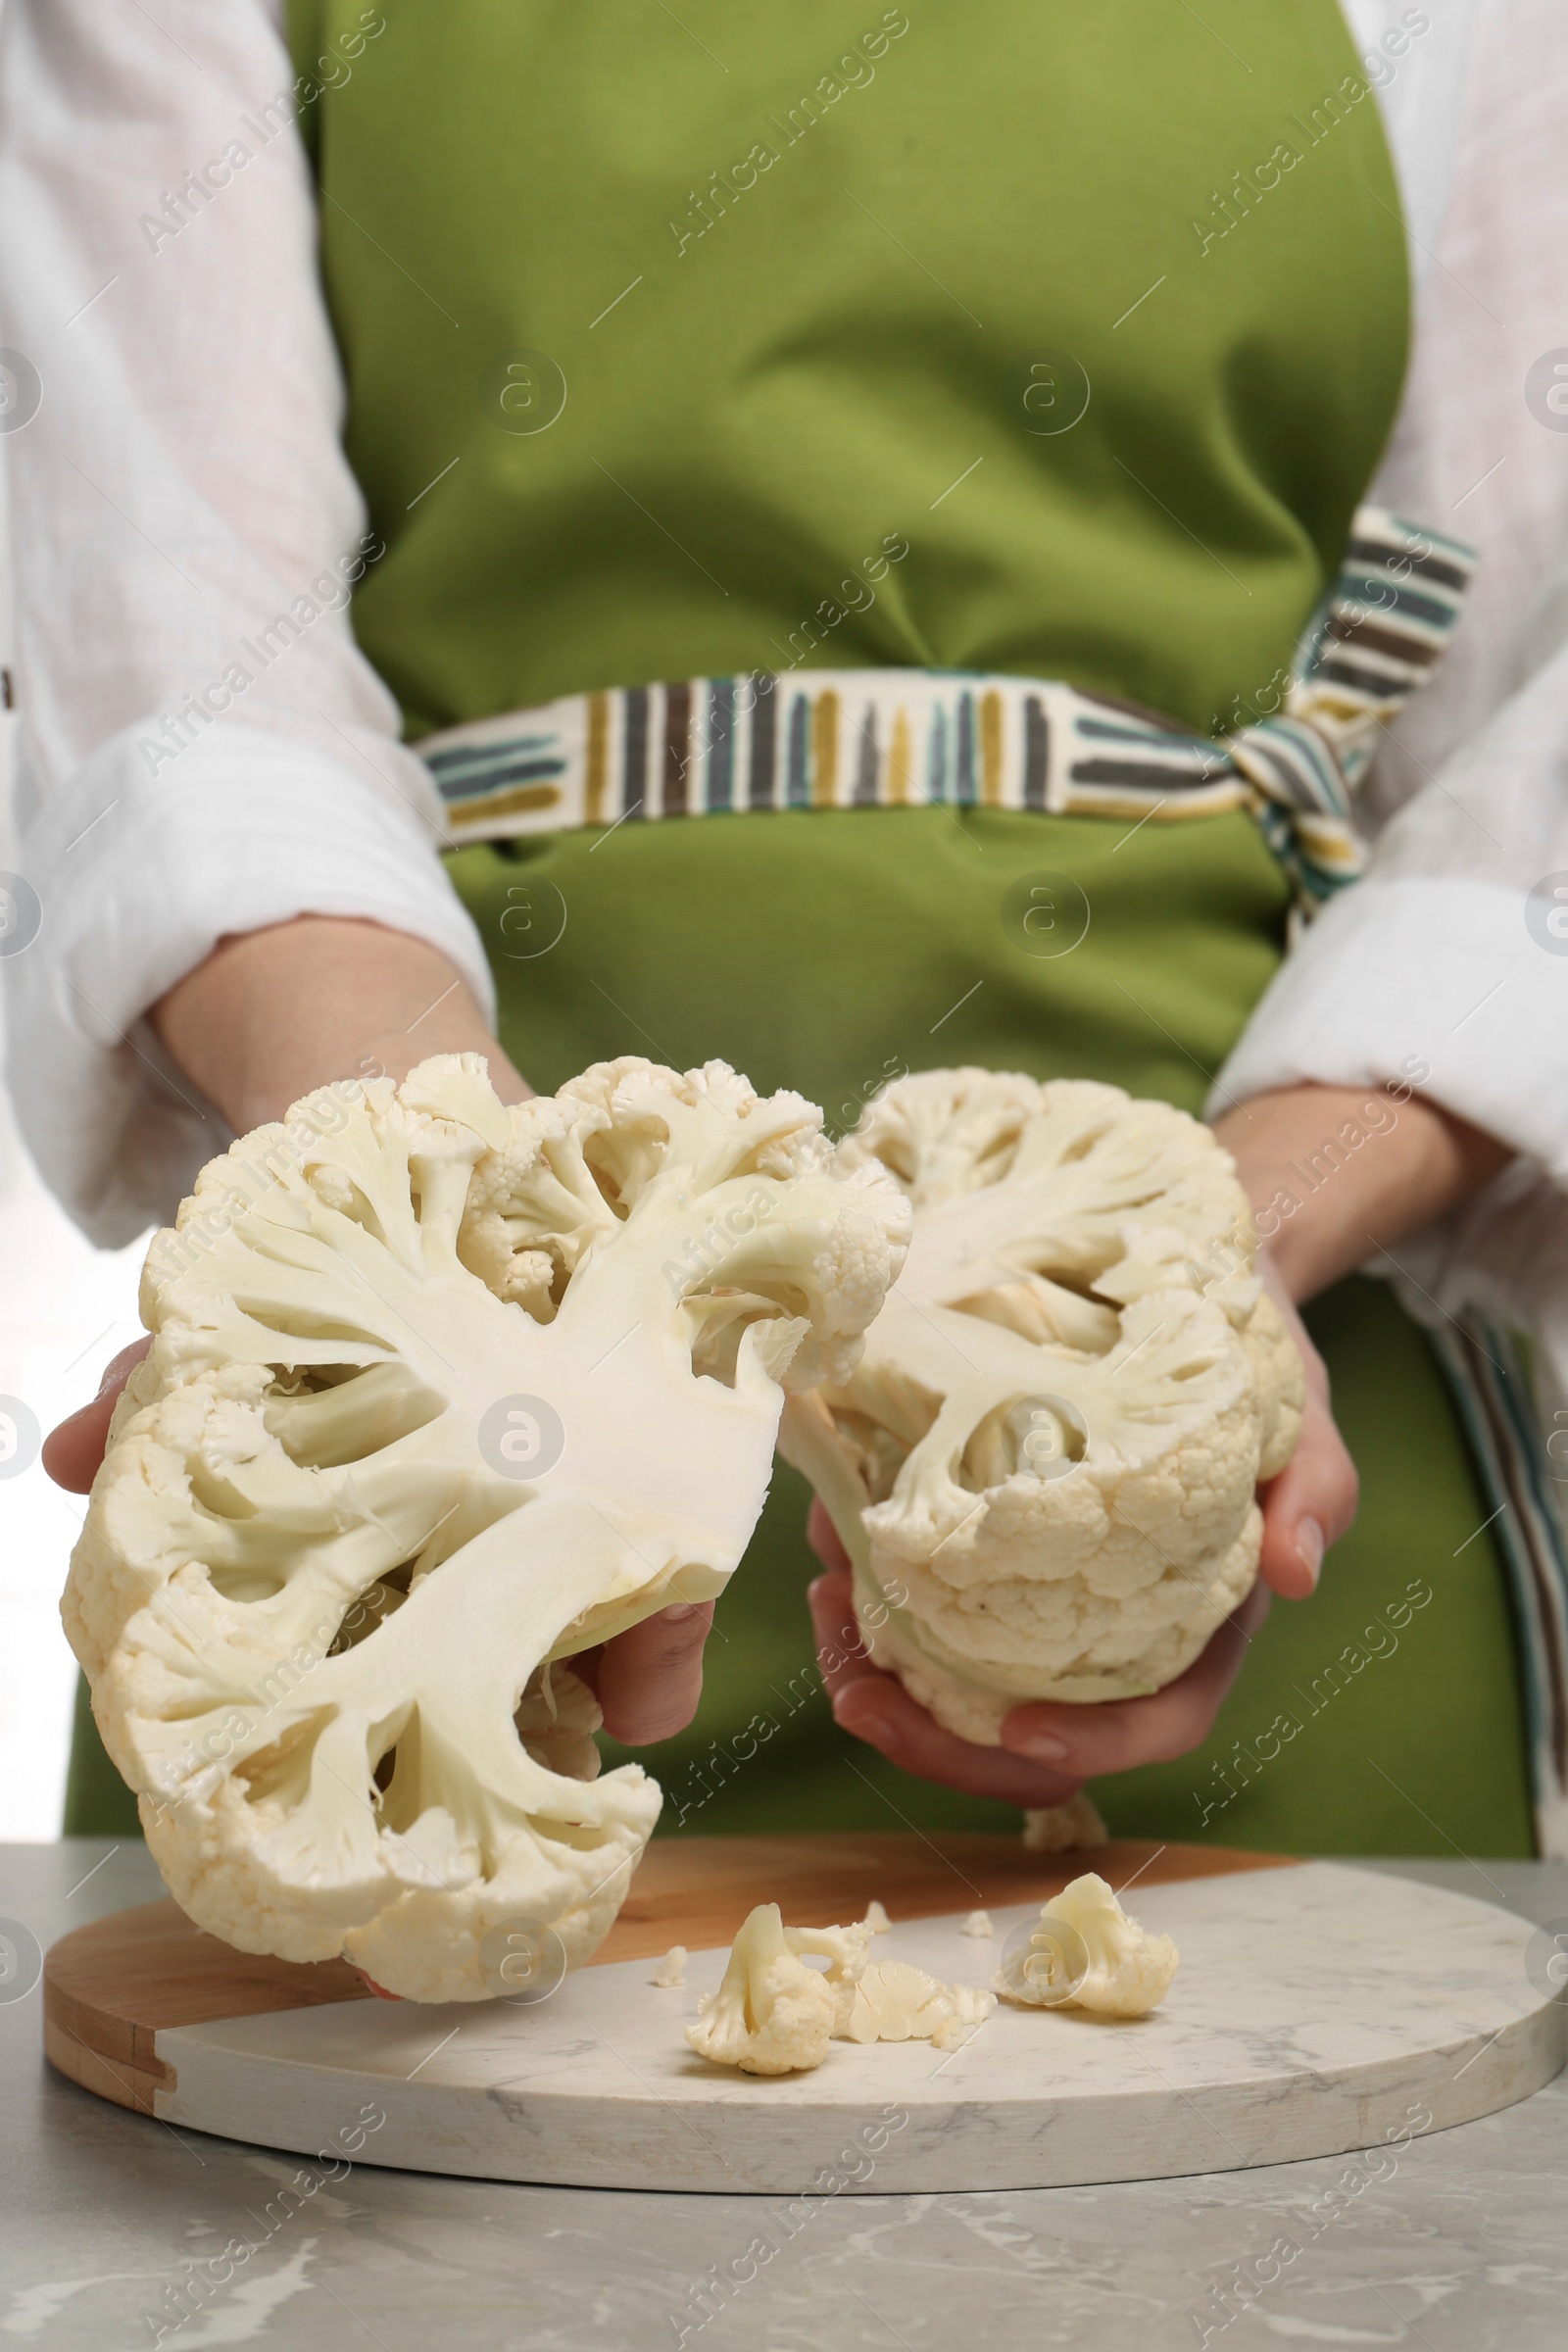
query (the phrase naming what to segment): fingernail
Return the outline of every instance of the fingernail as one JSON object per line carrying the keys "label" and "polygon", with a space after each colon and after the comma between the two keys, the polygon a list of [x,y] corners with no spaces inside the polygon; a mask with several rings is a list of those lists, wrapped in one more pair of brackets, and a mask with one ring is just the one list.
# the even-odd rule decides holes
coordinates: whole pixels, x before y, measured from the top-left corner
{"label": "fingernail", "polygon": [[879,1713],[855,1711],[851,1720],[843,1726],[870,1743],[885,1750],[895,1747],[899,1744],[899,1735],[891,1719]]}
{"label": "fingernail", "polygon": [[661,1614],[667,1625],[678,1626],[687,1623],[698,1615],[702,1604],[678,1603],[668,1605]]}
{"label": "fingernail", "polygon": [[1010,1750],[1041,1762],[1054,1764],[1065,1761],[1070,1752],[1067,1742],[1054,1734],[1039,1732],[1008,1740],[1007,1744]]}
{"label": "fingernail", "polygon": [[1318,1582],[1325,1549],[1325,1532],[1315,1518],[1307,1517],[1298,1524],[1297,1545],[1298,1556],[1309,1572],[1314,1590]]}

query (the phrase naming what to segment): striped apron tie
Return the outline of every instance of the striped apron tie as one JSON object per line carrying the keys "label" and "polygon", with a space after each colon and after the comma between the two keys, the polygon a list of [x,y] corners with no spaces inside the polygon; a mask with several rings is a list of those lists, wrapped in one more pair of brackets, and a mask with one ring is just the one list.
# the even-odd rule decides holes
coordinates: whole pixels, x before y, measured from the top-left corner
{"label": "striped apron tie", "polygon": [[1173,821],[1244,807],[1253,812],[1307,914],[1362,870],[1367,853],[1353,823],[1352,799],[1385,725],[1428,677],[1457,623],[1472,563],[1469,550],[1377,509],[1359,511],[1339,575],[1305,633],[1293,666],[1216,736],[1200,736],[1158,713],[1056,682],[963,671],[863,668],[764,671],[585,693],[426,736],[417,747],[436,780],[451,845],[633,821],[811,809],[930,805]]}

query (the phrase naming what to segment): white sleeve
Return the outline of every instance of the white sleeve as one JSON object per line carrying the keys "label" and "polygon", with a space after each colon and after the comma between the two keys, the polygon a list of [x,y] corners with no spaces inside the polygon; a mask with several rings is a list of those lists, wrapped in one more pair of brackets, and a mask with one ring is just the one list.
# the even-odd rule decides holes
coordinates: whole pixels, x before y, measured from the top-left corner
{"label": "white sleeve", "polygon": [[1568,904],[1551,893],[1568,887],[1568,309],[1561,261],[1568,243],[1568,13],[1558,0],[1479,0],[1461,136],[1446,216],[1419,294],[1413,362],[1396,433],[1371,496],[1413,519],[1476,544],[1481,559],[1465,617],[1434,684],[1411,704],[1378,756],[1364,811],[1378,835],[1368,875],[1326,907],[1281,969],[1221,1075],[1211,1104],[1302,1081],[1362,1086],[1396,1078],[1410,1057],[1430,1065],[1429,1095],[1568,1180]]}
{"label": "white sleeve", "polygon": [[318,278],[314,188],[292,118],[293,70],[270,1],[7,0],[0,27],[0,288],[8,343],[25,356],[9,375],[19,695],[18,860],[24,880],[0,953],[8,992],[9,1076],[21,1126],[46,1179],[95,1242],[120,1244],[171,1209],[228,1131],[159,1054],[145,1009],[228,934],[313,912],[366,917],[422,938],[452,958],[487,1010],[493,1002],[482,946],[436,858],[440,808],[425,766],[400,744],[397,706],[355,644],[346,612],[350,581],[377,550],[340,442],[343,387]]}

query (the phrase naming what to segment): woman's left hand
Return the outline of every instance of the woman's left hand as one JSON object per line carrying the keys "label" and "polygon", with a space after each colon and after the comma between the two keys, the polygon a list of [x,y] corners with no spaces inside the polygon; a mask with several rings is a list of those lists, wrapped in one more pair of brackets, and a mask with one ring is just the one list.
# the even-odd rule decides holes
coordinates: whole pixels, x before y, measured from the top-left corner
{"label": "woman's left hand", "polygon": [[1179,1756],[1200,1744],[1244,1661],[1249,1642],[1266,1617],[1271,1592],[1302,1599],[1316,1587],[1324,1549],[1348,1530],[1354,1516],[1358,1487],[1354,1467],[1332,1418],[1326,1369],[1276,1276],[1269,1273],[1270,1288],[1303,1355],[1307,1393],[1300,1441],[1288,1468],[1259,1490],[1264,1529],[1258,1585],[1184,1674],[1157,1692],[1131,1700],[1082,1704],[1021,1703],[1004,1719],[1001,1747],[980,1746],[944,1730],[892,1674],[878,1667],[855,1620],[849,1560],[821,1501],[812,1502],[808,1538],[828,1572],[809,1588],[819,1662],[838,1723],[917,1776],[975,1794],[1036,1808],[1064,1803],[1087,1779]]}
{"label": "woman's left hand", "polygon": [[[1355,1468],[1332,1418],[1327,1371],[1296,1306],[1387,1246],[1394,1246],[1488,1181],[1509,1158],[1507,1148],[1404,1088],[1389,1092],[1305,1085],[1255,1098],[1215,1123],[1255,1211],[1281,1203],[1258,1266],[1304,1360],[1306,1396],[1299,1443],[1286,1470],[1258,1490],[1264,1522],[1258,1583],[1188,1670],[1164,1689],[1138,1699],[1071,1705],[1038,1702],[1015,1706],[1003,1722],[1001,1746],[981,1746],[945,1732],[893,1675],[877,1667],[854,1617],[850,1564],[822,1504],[813,1502],[808,1535],[827,1572],[808,1591],[823,1676],[839,1724],[919,1778],[1030,1808],[1063,1804],[1088,1779],[1174,1758],[1201,1744],[1270,1605],[1270,1593],[1300,1600],[1316,1590],[1324,1552],[1353,1522],[1358,1495]],[[1301,1199],[1300,1168],[1316,1165],[1331,1171]],[[1351,1122],[1361,1141],[1325,1153]]]}
{"label": "woman's left hand", "polygon": [[838,1724],[915,1776],[973,1794],[1035,1809],[1063,1804],[1092,1777],[1176,1757],[1200,1743],[1245,1658],[1248,1642],[1268,1612],[1270,1595],[1261,1580],[1184,1675],[1158,1692],[1132,1700],[1090,1705],[1023,1704],[1004,1719],[1001,1746],[980,1746],[948,1732],[906,1690],[897,1676],[878,1667],[854,1616],[849,1562],[822,1503],[815,1501],[808,1524],[809,1541],[828,1571],[808,1588],[820,1667]]}

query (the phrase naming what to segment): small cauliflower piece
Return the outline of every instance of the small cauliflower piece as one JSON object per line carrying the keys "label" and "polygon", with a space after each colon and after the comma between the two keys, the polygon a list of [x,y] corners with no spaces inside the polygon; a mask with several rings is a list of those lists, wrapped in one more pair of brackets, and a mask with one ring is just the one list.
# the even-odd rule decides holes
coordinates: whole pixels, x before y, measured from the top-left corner
{"label": "small cauliflower piece", "polygon": [[[700,2057],[755,2075],[773,2076],[813,2069],[825,2058],[830,2037],[848,2022],[856,1986],[866,1966],[870,1933],[863,1924],[818,1929],[786,1929],[777,1903],[756,1906],[737,1934],[719,1989],[700,2002],[698,2021],[686,2029],[687,2042]],[[803,1954],[828,1958],[826,1972],[808,1967]]]}
{"label": "small cauliflower piece", "polygon": [[1136,2020],[1152,2012],[1166,1995],[1179,1964],[1178,1950],[1170,1936],[1149,1935],[1123,1911],[1115,1894],[1103,1878],[1092,1872],[1079,1877],[1043,1908],[1032,1953],[1014,1951],[1005,1956],[994,1983],[1006,1999],[1027,2006],[1073,2006],[1110,2017]]}
{"label": "small cauliflower piece", "polygon": [[685,1969],[688,1956],[687,1946],[675,1944],[665,1954],[652,1980],[653,1984],[662,1988],[679,1988],[685,1985]]}
{"label": "small cauliflower piece", "polygon": [[929,2039],[942,2050],[957,2046],[996,2007],[996,1995],[977,1987],[945,1984],[911,1963],[878,1962],[867,1966],[855,1985],[846,2021],[835,2030],[837,2037],[861,2042]]}
{"label": "small cauliflower piece", "polygon": [[1025,1810],[1022,1838],[1025,1849],[1036,1852],[1055,1852],[1098,1848],[1109,1842],[1108,1831],[1094,1801],[1082,1790],[1061,1806]]}
{"label": "small cauliflower piece", "polygon": [[966,1936],[980,1939],[991,1938],[994,1935],[994,1927],[989,1913],[982,1909],[976,1909],[969,1914],[963,1923],[961,1933]]}
{"label": "small cauliflower piece", "polygon": [[1134,1100],[1115,1087],[966,1069],[930,1071],[891,1084],[838,1149],[849,1168],[882,1167],[909,1196],[915,1226],[906,1264],[854,1375],[788,1403],[780,1450],[812,1481],[852,1560],[858,1620],[877,1658],[947,1730],[977,1743],[998,1745],[1005,1713],[1026,1699],[1092,1701],[1149,1693],[1180,1676],[1253,1585],[1262,1538],[1255,1485],[1284,1467],[1298,1437],[1305,1385],[1298,1352],[1255,1272],[1255,1232],[1232,1160],[1206,1127],[1165,1102]]}
{"label": "small cauliflower piece", "polygon": [[876,1898],[871,1898],[863,1923],[873,1936],[891,1932],[892,1923],[882,1902]]}
{"label": "small cauliflower piece", "polygon": [[154,1343],[117,1408],[61,1607],[111,1757],[139,1796],[146,1839],[172,1892],[199,1927],[242,1949],[308,1963],[343,1954],[386,1990],[432,2003],[491,1996],[486,1942],[518,1929],[551,1931],[577,1966],[608,1933],[660,1811],[661,1790],[636,1764],[598,1776],[594,1693],[562,1663],[669,1604],[716,1595],[743,1554],[767,1491],[784,1388],[821,1377],[845,1380],[901,1258],[911,1212],[887,1174],[839,1167],[814,1106],[786,1092],[764,1099],[722,1062],[682,1074],[634,1057],[596,1066],[550,1097],[504,1106],[479,1055],[432,1056],[404,1079],[326,1086],[210,1164],[144,1264],[140,1307]]}

